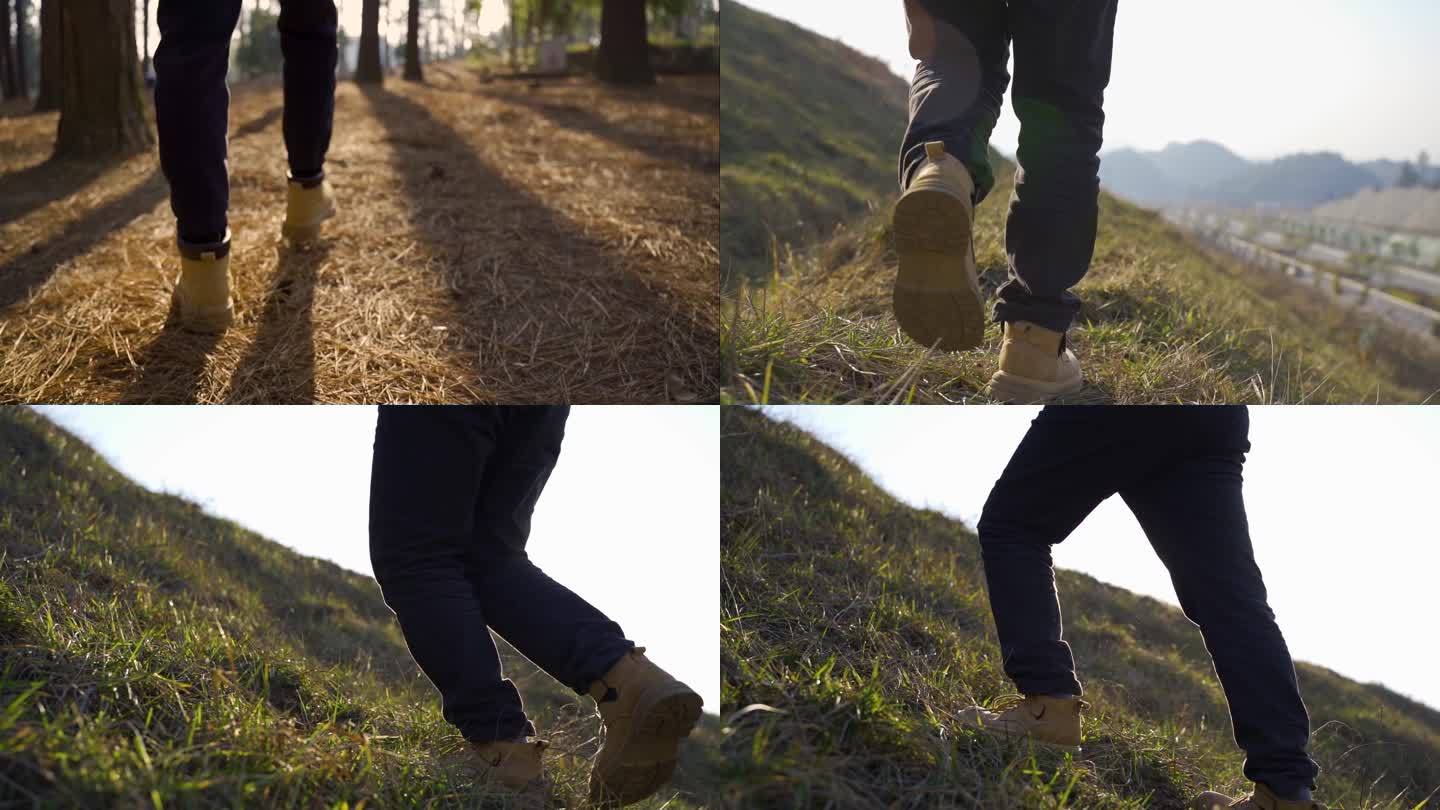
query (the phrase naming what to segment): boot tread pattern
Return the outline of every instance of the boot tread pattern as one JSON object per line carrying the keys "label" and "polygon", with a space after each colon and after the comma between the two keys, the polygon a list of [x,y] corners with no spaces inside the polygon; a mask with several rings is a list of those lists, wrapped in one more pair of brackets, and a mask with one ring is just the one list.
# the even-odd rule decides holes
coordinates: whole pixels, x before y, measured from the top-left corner
{"label": "boot tread pattern", "polygon": [[970,228],[963,201],[943,191],[917,190],[906,194],[897,204],[894,214],[894,231],[899,269],[893,293],[894,312],[902,330],[917,343],[947,351],[959,351],[977,348],[983,342],[985,326],[984,305],[974,275]]}

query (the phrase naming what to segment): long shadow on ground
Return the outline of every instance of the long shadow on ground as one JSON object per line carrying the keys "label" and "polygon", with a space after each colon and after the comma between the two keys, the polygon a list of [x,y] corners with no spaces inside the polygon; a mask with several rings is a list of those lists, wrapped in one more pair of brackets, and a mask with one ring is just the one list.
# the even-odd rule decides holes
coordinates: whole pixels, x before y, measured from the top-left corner
{"label": "long shadow on ground", "polygon": [[[476,371],[511,388],[551,398],[582,386],[587,392],[579,401],[666,401],[667,375],[681,378],[691,390],[718,391],[716,360],[717,328],[693,312],[677,311],[667,291],[624,269],[625,258],[582,233],[579,227],[526,191],[512,185],[468,148],[467,140],[418,102],[370,84],[360,86],[392,143],[405,147],[408,153],[397,167],[413,213],[411,220],[425,244],[444,261],[437,263],[448,287],[454,291],[452,332],[475,355],[486,336],[505,335],[496,365]],[[469,224],[486,216],[502,216],[517,225],[506,230],[485,222],[496,241],[478,246],[485,255],[465,256]],[[477,211],[469,194],[482,189],[492,204]],[[509,367],[520,366],[527,383],[516,385]],[[604,296],[605,304],[583,287],[588,281]],[[556,276],[548,279],[537,265],[555,267]],[[637,361],[633,371],[618,362],[622,356]],[[656,361],[661,352],[669,362],[663,369]],[[613,395],[596,397],[595,390],[615,391]],[[481,316],[466,315],[466,303]]]}
{"label": "long shadow on ground", "polygon": [[321,242],[304,249],[281,245],[279,264],[260,315],[255,338],[233,374],[227,401],[234,403],[303,404],[314,402],[315,372],[312,309],[317,273],[329,254],[329,244]]}
{"label": "long shadow on ground", "polygon": [[151,211],[167,197],[168,188],[160,171],[157,167],[131,190],[92,210],[72,223],[48,242],[32,246],[28,252],[22,252],[0,267],[0,313],[26,298],[50,279],[59,266],[86,253],[99,242],[135,219]]}
{"label": "long shadow on ground", "polygon": [[224,333],[193,333],[182,328],[172,311],[160,333],[140,351],[136,361],[140,369],[139,375],[121,397],[121,403],[193,403],[210,354],[219,343]]}
{"label": "long shadow on ground", "polygon": [[[713,149],[671,139],[662,134],[623,126],[590,109],[556,99],[547,99],[540,93],[507,93],[500,98],[522,104],[562,128],[587,132],[619,146],[700,171],[718,171],[720,167],[718,148]],[[717,118],[719,111],[717,107],[708,113]]]}
{"label": "long shadow on ground", "polygon": [[0,176],[0,188],[7,190],[0,197],[0,225],[19,219],[34,210],[75,193],[93,182],[121,161],[115,160],[97,160],[75,161],[50,158],[38,164]]}
{"label": "long shadow on ground", "polygon": [[[0,267],[0,314],[25,298],[48,281],[59,266],[86,253],[102,240],[152,210],[168,197],[168,186],[158,165],[132,189],[81,216],[53,238],[13,257]],[[92,172],[59,165],[48,170],[46,163],[28,170],[7,175],[4,181],[8,188],[13,178],[17,189],[23,189],[17,176],[23,175],[26,182],[38,183],[57,171],[56,178],[69,177],[60,188],[43,192],[31,208],[52,202],[74,193],[100,176],[112,164],[101,164]],[[261,131],[281,116],[281,107],[276,107],[235,129],[234,137],[241,137]],[[0,224],[9,211],[0,202]],[[29,202],[32,198],[28,194],[21,198]]]}

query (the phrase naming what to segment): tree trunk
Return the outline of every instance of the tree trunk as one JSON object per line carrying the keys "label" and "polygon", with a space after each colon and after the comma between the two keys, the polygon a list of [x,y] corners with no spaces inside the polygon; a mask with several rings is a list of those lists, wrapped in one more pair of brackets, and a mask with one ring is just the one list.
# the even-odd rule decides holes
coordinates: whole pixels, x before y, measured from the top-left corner
{"label": "tree trunk", "polygon": [[135,44],[132,0],[62,0],[60,25],[62,66],[61,109],[55,155],[62,158],[128,154],[147,150],[154,141],[145,112]]}
{"label": "tree trunk", "polygon": [[35,106],[36,112],[58,110],[60,105],[62,76],[61,41],[59,24],[60,14],[59,0],[41,0],[40,13],[40,64],[39,86]]}
{"label": "tree trunk", "polygon": [[419,0],[409,0],[408,8],[407,31],[405,50],[405,64],[403,78],[410,81],[423,81],[419,43]]}
{"label": "tree trunk", "polygon": [[28,97],[29,87],[26,47],[26,26],[28,15],[27,0],[15,0],[15,53],[16,79],[19,96]]}
{"label": "tree trunk", "polygon": [[10,98],[17,95],[16,78],[14,69],[13,54],[10,32],[10,5],[9,0],[0,0],[0,98]]}
{"label": "tree trunk", "polygon": [[510,15],[510,51],[509,60],[512,70],[518,68],[519,26],[518,0],[508,0]]}
{"label": "tree trunk", "polygon": [[379,0],[363,0],[362,11],[362,28],[354,77],[356,82],[381,84],[383,80],[380,58],[378,27],[380,13]]}
{"label": "tree trunk", "polygon": [[[380,45],[382,72],[387,72],[393,66],[393,49],[388,40],[388,33],[386,37],[380,40]],[[393,20],[393,16],[389,13],[390,0],[384,0],[382,7],[382,17],[386,20],[387,32]]]}
{"label": "tree trunk", "polygon": [[655,76],[649,58],[647,25],[645,3],[634,0],[603,0],[601,23],[601,40],[596,59],[596,76],[604,81],[623,84],[654,84]]}
{"label": "tree trunk", "polygon": [[142,0],[143,15],[142,18],[142,37],[143,41],[142,50],[143,50],[141,64],[142,78],[148,79],[150,72],[150,63],[151,55],[148,36],[150,24],[150,17],[149,12],[150,4],[150,0]]}

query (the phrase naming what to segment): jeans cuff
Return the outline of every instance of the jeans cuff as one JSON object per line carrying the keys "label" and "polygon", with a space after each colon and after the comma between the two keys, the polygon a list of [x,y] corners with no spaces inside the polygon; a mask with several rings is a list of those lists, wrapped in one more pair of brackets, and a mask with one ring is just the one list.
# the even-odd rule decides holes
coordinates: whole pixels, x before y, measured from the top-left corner
{"label": "jeans cuff", "polygon": [[589,695],[592,684],[602,679],[618,662],[632,651],[636,646],[631,640],[621,638],[615,646],[608,646],[590,656],[588,664],[580,670],[580,679],[584,683],[573,683],[568,686],[580,696]]}
{"label": "jeans cuff", "polygon": [[484,732],[472,732],[462,734],[469,743],[482,744],[500,741],[509,741],[538,736],[533,722],[526,718],[518,728],[501,727],[499,726],[488,729]]}
{"label": "jeans cuff", "polygon": [[1075,674],[1071,673],[1042,678],[1031,678],[1017,679],[1014,682],[1018,691],[1025,696],[1063,696],[1079,698],[1083,696],[1083,690]]}
{"label": "jeans cuff", "polygon": [[325,178],[323,169],[306,172],[296,172],[292,170],[287,173],[287,181],[291,183],[297,184],[306,189],[314,188],[322,184]]}
{"label": "jeans cuff", "polygon": [[176,239],[177,247],[181,255],[185,258],[195,260],[210,258],[219,259],[229,254],[231,242],[231,232],[227,227],[219,241],[199,242],[191,242],[178,235]]}

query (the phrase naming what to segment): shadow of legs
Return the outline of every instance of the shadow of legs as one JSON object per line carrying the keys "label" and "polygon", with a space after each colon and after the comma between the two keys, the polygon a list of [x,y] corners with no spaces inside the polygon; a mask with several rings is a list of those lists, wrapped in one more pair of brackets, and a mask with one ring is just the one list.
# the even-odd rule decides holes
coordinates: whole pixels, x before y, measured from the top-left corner
{"label": "shadow of legs", "polygon": [[191,332],[181,328],[172,313],[159,335],[140,352],[138,362],[141,367],[140,376],[126,391],[120,400],[124,403],[190,403],[195,401],[196,393],[210,353],[223,337],[223,333],[208,334]]}
{"label": "shadow of legs", "polygon": [[255,339],[234,372],[226,401],[232,403],[300,404],[313,402],[315,392],[315,372],[312,312],[316,277],[329,252],[328,243],[322,242],[304,247],[281,246],[278,266],[259,318]]}

